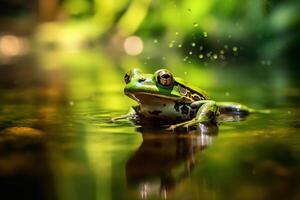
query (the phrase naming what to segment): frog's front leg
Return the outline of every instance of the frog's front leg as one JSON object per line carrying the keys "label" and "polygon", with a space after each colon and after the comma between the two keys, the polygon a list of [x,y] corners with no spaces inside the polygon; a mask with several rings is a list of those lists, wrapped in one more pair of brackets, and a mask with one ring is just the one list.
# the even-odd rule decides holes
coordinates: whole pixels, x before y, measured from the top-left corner
{"label": "frog's front leg", "polygon": [[111,118],[111,120],[109,121],[113,122],[124,119],[129,119],[134,117],[135,115],[136,117],[136,110],[139,108],[135,107],[131,107],[128,113],[124,115],[117,117]]}
{"label": "frog's front leg", "polygon": [[215,119],[218,112],[218,108],[215,101],[209,100],[203,100],[201,101],[197,101],[192,103],[191,106],[193,108],[199,108],[196,114],[195,118],[192,119],[188,121],[173,125],[172,125],[167,129],[170,130],[174,130],[179,127],[184,127],[188,128],[189,126],[193,126],[199,124],[199,123],[210,122],[215,122]]}

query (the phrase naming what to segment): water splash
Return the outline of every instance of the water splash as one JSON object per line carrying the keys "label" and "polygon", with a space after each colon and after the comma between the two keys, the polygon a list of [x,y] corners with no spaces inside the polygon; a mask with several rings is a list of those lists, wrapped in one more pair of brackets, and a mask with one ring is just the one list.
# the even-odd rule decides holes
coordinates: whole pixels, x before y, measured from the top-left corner
{"label": "water splash", "polygon": [[173,48],[174,44],[175,44],[175,40],[172,40],[169,44],[169,48]]}

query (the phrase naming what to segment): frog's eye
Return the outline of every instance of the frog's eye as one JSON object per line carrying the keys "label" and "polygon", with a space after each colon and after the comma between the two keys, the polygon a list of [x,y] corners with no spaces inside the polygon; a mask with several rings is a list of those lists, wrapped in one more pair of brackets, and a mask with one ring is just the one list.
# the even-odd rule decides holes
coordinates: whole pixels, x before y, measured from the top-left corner
{"label": "frog's eye", "polygon": [[172,74],[167,70],[163,69],[161,70],[160,70],[156,72],[157,76],[156,77],[156,81],[161,85],[165,87],[171,87],[173,84],[173,78]]}
{"label": "frog's eye", "polygon": [[131,71],[130,71],[126,73],[124,77],[124,80],[127,85],[131,80]]}

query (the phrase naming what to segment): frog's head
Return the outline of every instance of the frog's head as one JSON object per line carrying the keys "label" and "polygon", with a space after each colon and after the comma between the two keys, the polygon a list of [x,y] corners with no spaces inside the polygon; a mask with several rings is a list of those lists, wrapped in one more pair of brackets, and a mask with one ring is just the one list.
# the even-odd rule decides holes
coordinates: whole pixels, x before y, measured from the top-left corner
{"label": "frog's head", "polygon": [[141,71],[137,69],[133,69],[126,73],[124,80],[126,84],[124,91],[126,95],[140,103],[148,103],[155,102],[158,100],[180,100],[182,97],[178,91],[178,88],[175,81],[173,75],[169,71],[165,69],[161,69],[157,71],[153,74],[145,74],[141,72]]}

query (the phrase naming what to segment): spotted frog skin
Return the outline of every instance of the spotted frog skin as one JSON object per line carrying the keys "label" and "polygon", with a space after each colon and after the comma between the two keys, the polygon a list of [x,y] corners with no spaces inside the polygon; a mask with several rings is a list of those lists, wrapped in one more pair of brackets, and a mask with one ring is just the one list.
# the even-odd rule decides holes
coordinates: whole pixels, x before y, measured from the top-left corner
{"label": "spotted frog skin", "polygon": [[169,124],[176,123],[169,126],[168,129],[173,130],[180,127],[187,127],[196,125],[200,123],[215,123],[218,115],[222,114],[245,115],[249,114],[252,110],[246,106],[238,103],[228,102],[218,102],[211,100],[206,92],[192,85],[180,78],[174,77],[167,69],[161,69],[152,74],[145,74],[137,69],[133,69],[126,73],[124,80],[126,84],[123,92],[138,103],[129,113],[121,117],[113,118],[113,121],[126,118],[134,118],[139,117],[147,120],[148,121],[154,121]]}

